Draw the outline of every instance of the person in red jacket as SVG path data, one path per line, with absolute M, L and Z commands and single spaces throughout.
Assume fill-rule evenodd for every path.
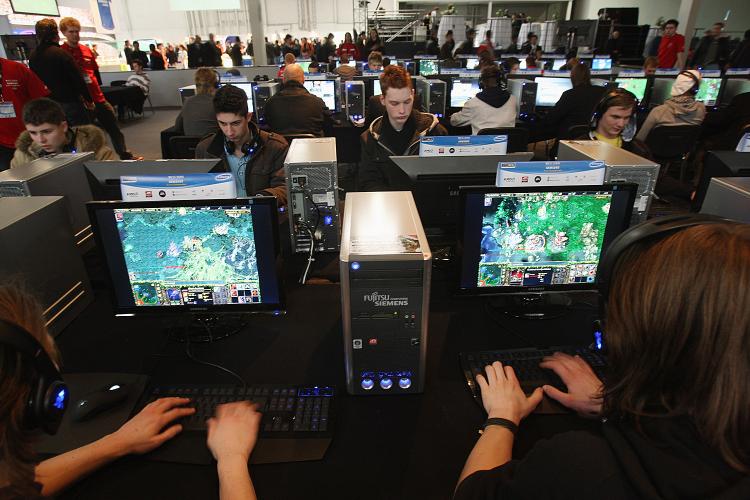
M 676 32 L 678 21 L 674 19 L 669 19 L 664 25 L 664 33 L 660 42 L 657 55 L 659 63 L 659 68 L 671 68 L 675 67 L 682 68 L 684 60 L 683 54 L 685 46 L 685 37 Z
M 344 42 L 340 45 L 337 51 L 337 55 L 340 57 L 342 55 L 347 55 L 349 60 L 359 60 L 359 52 L 356 46 L 353 42 L 353 38 L 350 32 L 345 33 L 345 38 Z
M 27 101 L 40 97 L 46 97 L 50 92 L 40 78 L 25 65 L 0 57 L 0 171 L 8 169 L 15 150 L 15 142 L 19 135 L 26 130 L 22 120 L 22 110 Z

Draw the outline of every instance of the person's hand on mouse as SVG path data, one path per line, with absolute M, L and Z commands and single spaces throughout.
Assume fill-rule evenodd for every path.
M 476 379 L 481 391 L 482 402 L 489 418 L 502 418 L 513 421 L 517 426 L 520 421 L 531 413 L 541 401 L 543 396 L 542 389 L 538 387 L 528 398 L 524 393 L 511 366 L 504 366 L 498 361 L 485 367 L 486 375 L 477 375 Z
M 567 392 L 563 392 L 552 386 L 547 385 L 543 386 L 544 393 L 561 404 L 575 411 L 582 416 L 592 418 L 601 414 L 602 406 L 602 397 L 603 383 L 596 375 L 590 366 L 579 356 L 571 356 L 567 354 L 557 352 L 550 356 L 545 357 L 540 364 L 541 368 L 549 369 L 556 373 L 567 387 Z
M 207 445 L 217 462 L 230 459 L 236 459 L 246 463 L 248 460 L 257 440 L 257 436 L 262 415 L 254 404 L 247 401 L 240 401 L 217 406 L 215 416 L 207 421 L 208 436 Z
M 178 419 L 195 413 L 195 408 L 184 406 L 191 402 L 189 398 L 168 397 L 159 399 L 147 405 L 136 415 L 120 427 L 113 435 L 127 453 L 142 454 L 151 451 L 178 434 L 183 429 L 180 424 L 169 425 Z

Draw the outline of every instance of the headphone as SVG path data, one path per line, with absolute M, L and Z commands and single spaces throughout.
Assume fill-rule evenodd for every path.
M 240 148 L 243 155 L 251 157 L 247 160 L 250 161 L 258 152 L 262 146 L 260 138 L 260 134 L 252 122 L 247 122 L 251 130 L 251 139 L 249 142 L 242 144 L 241 148 Z M 225 138 L 225 149 L 228 154 L 232 154 L 236 148 L 235 142 L 230 141 Z
M 634 226 L 617 236 L 603 254 L 598 266 L 596 281 L 598 286 L 600 319 L 594 322 L 594 340 L 593 349 L 604 352 L 606 347 L 604 341 L 604 319 L 615 268 L 623 253 L 633 246 L 644 242 L 648 242 L 653 245 L 666 238 L 683 230 L 700 225 L 733 222 L 728 219 L 706 214 L 679 214 L 648 220 Z
M 596 106 L 591 117 L 589 125 L 590 132 L 596 130 L 600 119 L 610 106 L 610 102 L 616 98 L 624 96 L 631 96 L 635 103 L 634 109 L 628 124 L 626 125 L 621 134 L 624 141 L 629 142 L 634 138 L 637 130 L 637 117 L 635 111 L 637 109 L 639 102 L 635 95 L 623 88 L 614 88 L 608 92 L 599 102 Z
M 40 428 L 48 434 L 54 435 L 58 430 L 69 401 L 69 391 L 59 371 L 41 344 L 28 331 L 13 323 L 0 319 L 0 344 L 10 347 L 33 362 L 34 368 L 34 375 L 30 382 L 31 389 L 25 415 L 30 428 Z
M 686 76 L 693 80 L 693 86 L 689 90 L 684 93 L 686 94 L 693 95 L 693 96 L 697 94 L 700 88 L 700 81 L 692 72 L 687 70 L 682 70 L 678 75 Z

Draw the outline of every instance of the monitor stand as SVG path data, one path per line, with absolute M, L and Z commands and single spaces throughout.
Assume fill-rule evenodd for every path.
M 516 318 L 532 320 L 544 320 L 557 318 L 563 316 L 567 313 L 573 302 L 567 293 L 556 293 L 522 294 L 514 294 L 489 298 L 489 306 L 506 314 Z
M 193 313 L 182 316 L 182 321 L 176 321 L 165 329 L 169 339 L 178 342 L 203 343 L 210 342 L 226 338 L 242 331 L 247 324 L 250 315 L 246 314 L 227 313 L 213 314 L 197 314 Z

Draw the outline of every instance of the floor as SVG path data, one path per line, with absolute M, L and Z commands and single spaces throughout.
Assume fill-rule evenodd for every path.
M 158 109 L 152 113 L 146 105 L 143 115 L 120 122 L 120 127 L 126 139 L 126 145 L 133 154 L 142 156 L 146 159 L 160 159 L 162 156 L 160 142 L 160 132 L 165 129 L 173 125 L 180 111 L 178 108 L 172 109 Z

